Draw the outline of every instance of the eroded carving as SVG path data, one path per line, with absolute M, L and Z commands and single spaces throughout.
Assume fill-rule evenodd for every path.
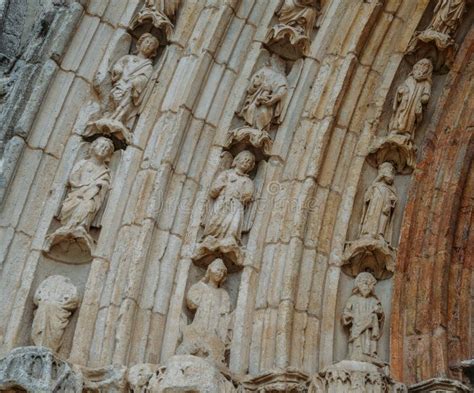
M 159 40 L 149 33 L 144 33 L 137 42 L 137 55 L 126 55 L 120 58 L 114 65 L 111 70 L 111 74 L 112 88 L 110 92 L 109 107 L 105 114 L 99 119 L 90 123 L 89 127 L 84 133 L 85 137 L 100 133 L 108 135 L 113 135 L 129 144 L 132 142 L 132 134 L 130 130 L 143 98 L 143 93 L 152 74 L 153 70 L 153 66 L 152 59 L 156 56 L 159 45 Z
M 215 259 L 208 267 L 205 276 L 197 283 L 191 286 L 186 296 L 186 304 L 188 309 L 195 312 L 193 321 L 183 329 L 183 340 L 177 350 L 177 355 L 193 355 L 211 360 L 217 364 L 224 364 L 225 349 L 229 343 L 229 332 L 231 316 L 231 306 L 229 296 L 226 290 L 221 287 L 227 276 L 227 268 L 221 259 Z
M 69 278 L 59 275 L 55 275 L 49 277 L 42 282 L 37 289 L 34 296 L 34 302 L 37 307 L 34 316 L 32 327 L 31 337 L 35 345 L 49 348 L 54 352 L 58 352 L 62 344 L 64 332 L 69 322 L 71 314 L 79 305 L 79 299 L 77 289 L 72 283 Z
M 221 252 L 233 264 L 239 266 L 243 264 L 243 252 L 241 248 L 241 238 L 244 220 L 245 208 L 252 201 L 255 186 L 249 175 L 255 165 L 255 155 L 249 151 L 244 150 L 235 157 L 230 168 L 222 171 L 213 182 L 210 191 L 210 196 L 214 201 L 205 224 L 202 242 L 199 243 L 193 259 L 197 261 L 206 256 Z
M 376 167 L 385 161 L 389 161 L 394 162 L 399 173 L 410 173 L 413 169 L 416 163 L 415 158 L 416 148 L 414 144 L 415 133 L 423 118 L 423 113 L 431 95 L 433 65 L 429 59 L 422 59 L 413 66 L 412 71 L 407 78 L 397 89 L 393 104 L 393 113 L 390 120 L 389 127 L 389 132 L 387 136 L 377 139 L 371 147 L 368 156 L 368 161 L 371 165 Z
M 22 388 L 29 392 L 42 393 L 59 392 L 82 393 L 82 378 L 80 374 L 76 373 L 71 365 L 55 357 L 53 353 L 47 348 L 41 347 L 21 347 L 13 350 L 5 357 L 0 360 L 0 390 L 18 388 Z
M 355 278 L 353 293 L 349 298 L 345 306 L 342 317 L 343 325 L 349 327 L 350 333 L 348 344 L 348 359 L 358 361 L 369 362 L 378 365 L 381 363 L 377 356 L 377 345 L 380 338 L 384 320 L 384 314 L 381 303 L 375 293 L 375 288 L 377 281 L 373 275 L 366 272 L 362 272 Z
M 111 179 L 110 170 L 107 164 L 114 150 L 112 141 L 104 137 L 100 137 L 91 143 L 88 157 L 75 164 L 68 181 L 69 190 L 63 203 L 59 216 L 61 226 L 51 234 L 46 237 L 45 251 L 50 251 L 55 244 L 63 243 L 68 247 L 71 243 L 75 243 L 82 250 L 89 254 L 95 249 L 95 241 L 88 232 L 97 213 L 103 204 L 110 186 Z
M 173 32 L 174 26 L 171 21 L 174 17 L 179 7 L 181 0 L 146 0 L 142 8 L 139 12 L 133 19 L 130 25 L 130 29 L 133 30 L 140 26 L 149 22 L 156 28 L 163 31 L 168 39 Z
M 211 393 L 238 393 L 228 373 L 207 360 L 196 356 L 188 355 L 176 355 L 168 359 L 158 377 L 152 377 L 149 383 L 150 388 L 149 393 L 175 393 L 188 392 Z
M 154 383 L 151 379 L 155 380 L 160 371 L 159 370 L 159 366 L 153 364 L 147 363 L 137 364 L 131 367 L 128 372 L 127 377 L 129 388 L 132 393 L 146 393 L 150 392 L 150 385 Z
M 437 68 L 441 67 L 445 62 L 448 67 L 452 64 L 454 58 L 454 54 L 456 50 L 456 45 L 454 40 L 454 36 L 459 26 L 462 17 L 466 9 L 466 0 L 438 0 L 433 16 L 429 25 L 424 31 L 417 32 L 411 41 L 408 47 L 408 53 L 420 52 L 425 56 L 429 53 L 431 44 L 436 48 L 436 53 L 431 52 L 431 57 L 435 59 L 437 64 Z
M 276 14 L 278 18 L 278 23 L 271 28 L 266 37 L 266 43 L 270 46 L 272 50 L 281 55 L 293 59 L 300 57 L 303 55 L 308 55 L 311 42 L 311 35 L 320 11 L 320 4 L 319 0 L 285 0 Z
M 113 393 L 121 393 L 126 391 L 125 375 L 126 367 L 116 365 L 99 368 L 87 368 L 79 365 L 71 364 L 58 358 L 49 348 L 41 347 L 21 347 L 13 350 L 5 357 L 0 360 L 0 391 L 20 388 L 29 392 L 42 393 L 60 392 L 75 393 L 87 392 L 92 393 L 104 392 Z
M 271 126 L 276 124 L 280 124 L 282 120 L 283 103 L 288 91 L 288 83 L 285 72 L 285 63 L 273 55 L 267 62 L 265 66 L 259 70 L 253 75 L 246 92 L 246 96 L 242 107 L 238 115 L 245 120 L 246 125 L 230 131 L 227 147 L 235 143 L 244 141 L 256 148 L 262 150 L 264 154 L 268 155 L 271 153 L 272 141 L 269 134 Z

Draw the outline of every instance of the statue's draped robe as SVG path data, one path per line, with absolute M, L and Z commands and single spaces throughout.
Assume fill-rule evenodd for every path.
M 63 203 L 59 218 L 63 226 L 69 228 L 73 228 L 81 226 L 88 230 L 103 202 L 110 185 L 110 169 L 104 164 L 98 165 L 87 159 L 79 161 L 74 167 L 69 182 L 71 189 Z
M 54 351 L 58 351 L 62 343 L 64 331 L 68 324 L 71 312 L 77 305 L 76 299 L 66 300 L 64 302 L 46 301 L 39 301 L 33 322 L 31 336 L 35 345 L 48 347 Z
M 407 134 L 412 138 L 413 138 L 417 124 L 421 122 L 423 111 L 423 104 L 427 102 L 431 93 L 431 85 L 429 80 L 417 81 L 411 74 L 404 83 L 398 88 L 394 103 L 394 112 L 390 124 L 390 131 L 400 134 Z
M 284 76 L 276 72 L 269 67 L 264 67 L 254 75 L 248 88 L 246 98 L 240 114 L 249 125 L 260 130 L 268 131 L 272 123 L 278 123 L 283 108 L 282 99 L 285 95 L 287 91 L 287 82 Z M 266 103 L 269 99 L 273 102 L 270 104 Z
M 465 10 L 466 4 L 466 0 L 439 0 L 435 9 L 433 18 L 430 24 L 429 29 L 436 31 L 443 34 L 450 35 L 454 33 Z
M 360 360 L 367 356 L 377 358 L 377 343 L 380 336 L 383 325 L 384 315 L 381 303 L 375 295 L 371 295 L 366 298 L 359 294 L 353 294 L 348 300 L 343 312 L 343 325 L 350 326 L 349 349 L 349 358 L 353 360 Z
M 390 243 L 392 234 L 392 221 L 393 211 L 397 201 L 397 195 L 394 187 L 389 185 L 382 181 L 376 181 L 366 191 L 364 199 L 364 211 L 361 223 L 360 236 L 378 237 L 382 237 Z
M 206 333 L 215 334 L 221 341 L 225 343 L 227 337 L 230 309 L 230 302 L 228 293 L 222 288 L 215 288 L 201 281 L 192 286 L 188 292 L 186 297 L 187 305 L 190 310 L 196 310 L 195 316 L 191 325 L 195 331 Z
M 299 27 L 302 31 L 300 32 L 308 37 L 310 35 L 315 24 L 318 15 L 318 11 L 316 8 L 314 0 L 285 0 L 281 8 L 278 13 L 279 21 L 280 23 L 295 27 Z
M 115 110 L 112 118 L 125 123 L 136 114 L 136 111 L 140 104 L 143 98 L 143 93 L 152 74 L 153 68 L 151 60 L 141 58 L 135 55 L 126 55 L 117 61 L 112 70 L 112 75 L 113 87 L 110 94 L 115 105 Z
M 215 202 L 210 213 L 209 221 L 205 227 L 204 236 L 212 236 L 218 239 L 227 239 L 239 243 L 241 238 L 242 226 L 244 221 L 245 205 L 251 201 L 254 191 L 253 181 L 246 175 L 238 174 L 234 168 L 226 170 L 219 174 L 212 186 L 210 194 L 212 198 L 216 198 Z

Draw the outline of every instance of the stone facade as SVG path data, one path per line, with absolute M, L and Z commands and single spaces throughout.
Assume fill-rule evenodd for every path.
M 197 392 L 201 393 L 290 392 L 334 393 L 353 392 L 472 392 L 474 348 L 473 246 L 474 148 L 474 4 L 467 0 L 41 0 L 0 1 L 0 391 L 63 392 Z

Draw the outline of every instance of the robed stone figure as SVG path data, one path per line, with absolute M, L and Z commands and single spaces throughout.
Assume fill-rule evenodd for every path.
M 61 227 L 47 237 L 47 243 L 48 248 L 55 244 L 67 239 L 80 239 L 91 250 L 95 244 L 89 233 L 90 227 L 105 199 L 110 186 L 111 178 L 110 170 L 107 164 L 114 150 L 114 146 L 110 139 L 104 137 L 100 137 L 94 140 L 90 146 L 88 157 L 77 162 L 74 166 L 68 181 L 69 190 L 63 202 L 59 216 Z
M 210 197 L 215 199 L 209 218 L 204 230 L 204 241 L 217 241 L 223 247 L 240 245 L 242 231 L 244 219 L 245 207 L 252 199 L 254 192 L 254 183 L 248 174 L 251 172 L 255 165 L 255 156 L 249 151 L 241 151 L 234 159 L 231 168 L 223 171 L 219 174 L 211 186 Z
M 398 87 L 393 106 L 393 114 L 390 123 L 390 133 L 404 135 L 411 141 L 414 137 L 417 126 L 422 122 L 424 106 L 429 102 L 431 94 L 432 77 L 433 65 L 429 59 L 420 59 L 414 66 L 412 71 L 404 82 Z
M 460 22 L 461 18 L 465 11 L 466 5 L 466 0 L 439 0 L 435 8 L 433 17 L 429 26 L 428 29 L 450 36 L 454 34 Z
M 184 328 L 182 344 L 178 347 L 177 352 L 178 355 L 187 354 L 207 358 L 217 363 L 223 363 L 226 346 L 228 343 L 228 336 L 230 320 L 231 306 L 229 295 L 225 289 L 221 287 L 227 276 L 227 269 L 222 260 L 218 258 L 213 261 L 208 267 L 205 276 L 198 282 L 192 285 L 186 296 L 186 302 L 187 308 L 195 313 L 192 323 L 188 325 Z
M 346 303 L 343 313 L 342 318 L 343 325 L 349 327 L 350 331 L 348 349 L 348 356 L 349 360 L 377 362 L 377 345 L 380 338 L 384 320 L 384 314 L 381 303 L 374 292 L 377 281 L 371 273 L 365 272 L 361 272 L 355 279 L 353 292 Z
M 389 243 L 391 242 L 392 232 L 392 219 L 394 211 L 398 198 L 394 185 L 395 171 L 393 164 L 389 162 L 383 162 L 378 169 L 378 176 L 366 191 L 364 197 L 364 206 L 360 230 L 360 237 L 380 238 L 384 239 Z

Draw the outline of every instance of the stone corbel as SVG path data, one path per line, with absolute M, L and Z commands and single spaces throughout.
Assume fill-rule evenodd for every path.
M 395 270 L 396 253 L 396 249 L 386 242 L 385 239 L 380 238 L 376 239 L 372 238 L 361 238 L 354 241 L 348 242 L 346 244 L 343 256 L 343 263 L 342 270 L 348 275 L 355 278 L 360 272 L 370 271 L 377 280 L 389 279 L 393 274 Z
M 442 378 L 434 378 L 429 380 L 428 380 L 409 386 L 408 392 L 419 393 L 417 392 L 430 393 L 465 393 L 472 392 L 472 389 L 467 386 L 459 381 Z
M 274 392 L 297 393 L 307 392 L 307 387 L 309 383 L 309 376 L 305 373 L 297 369 L 291 368 L 282 370 L 278 369 L 269 371 L 259 375 L 249 377 L 240 384 L 245 390 L 245 392 L 274 393 Z

